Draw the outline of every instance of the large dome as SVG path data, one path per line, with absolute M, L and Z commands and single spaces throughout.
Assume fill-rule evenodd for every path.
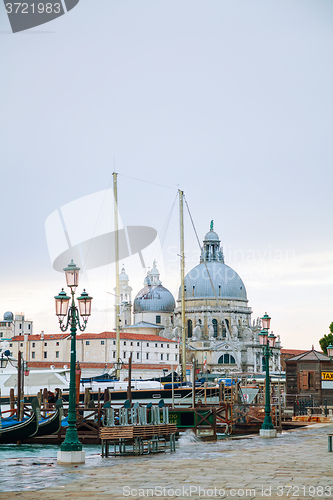
M 237 273 L 232 268 L 221 262 L 212 261 L 206 263 L 217 297 L 235 299 L 247 300 L 246 290 L 243 282 Z M 216 298 L 204 263 L 201 263 L 193 268 L 185 277 L 185 299 L 196 298 Z
M 158 312 L 173 312 L 175 307 L 175 301 L 173 296 L 170 291 L 165 288 L 161 285 L 156 286 L 147 285 L 143 289 L 139 291 L 135 298 L 134 303 L 133 309 L 134 313 L 149 311 Z
M 200 264 L 193 268 L 185 277 L 185 299 L 206 298 L 215 298 L 215 296 L 210 279 L 211 278 L 215 292 L 217 297 L 233 299 L 247 300 L 246 290 L 243 282 L 237 273 L 231 268 L 224 263 L 224 258 L 218 234 L 214 231 L 213 222 L 211 220 L 210 231 L 205 235 L 200 260 Z M 179 299 L 181 298 L 179 290 Z M 207 272 L 208 267 L 209 276 Z

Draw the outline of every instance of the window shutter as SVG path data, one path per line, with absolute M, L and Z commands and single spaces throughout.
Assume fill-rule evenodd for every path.
M 304 371 L 301 371 L 300 374 L 300 390 L 307 390 L 308 388 L 308 372 Z

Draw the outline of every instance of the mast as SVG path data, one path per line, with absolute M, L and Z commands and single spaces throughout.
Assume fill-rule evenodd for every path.
M 117 173 L 113 172 L 113 184 L 114 206 L 114 215 L 115 237 L 115 260 L 116 282 L 116 305 L 115 309 L 116 315 L 116 361 L 117 365 L 116 373 L 116 377 L 119 378 L 120 347 L 120 336 L 119 323 L 120 311 L 119 298 L 120 294 L 119 283 L 119 244 L 118 221 L 118 211 L 117 188 Z
M 180 245 L 181 267 L 181 320 L 182 342 L 182 379 L 184 383 L 186 380 L 186 340 L 185 317 L 185 285 L 184 281 L 185 277 L 185 264 L 184 241 L 184 231 L 183 208 L 183 191 L 178 190 L 179 194 L 180 214 Z

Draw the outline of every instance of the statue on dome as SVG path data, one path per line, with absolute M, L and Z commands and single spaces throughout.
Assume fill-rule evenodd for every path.
M 214 231 L 214 222 L 215 221 L 211 220 L 210 225 L 210 230 L 211 232 Z

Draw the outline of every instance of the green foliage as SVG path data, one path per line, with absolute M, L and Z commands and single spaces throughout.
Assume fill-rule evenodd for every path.
M 333 345 L 333 321 L 330 326 L 330 331 L 332 332 L 328 334 L 323 336 L 324 337 L 319 340 L 319 343 L 323 352 L 326 354 L 327 354 L 327 347 L 329 344 Z

